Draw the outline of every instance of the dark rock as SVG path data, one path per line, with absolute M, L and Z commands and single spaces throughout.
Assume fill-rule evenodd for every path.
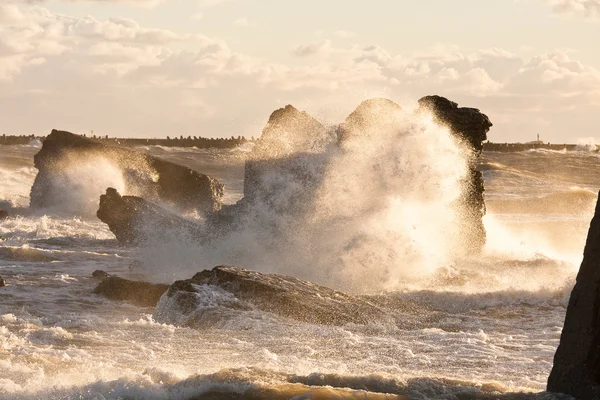
M 426 96 L 419 100 L 420 109 L 431 112 L 436 123 L 448 127 L 454 136 L 471 150 L 469 158 L 469 171 L 462 184 L 462 193 L 456 204 L 457 211 L 461 215 L 460 224 L 460 247 L 468 253 L 479 253 L 486 242 L 486 232 L 482 220 L 486 212 L 484 197 L 484 183 L 482 173 L 477 169 L 478 159 L 483 147 L 483 143 L 487 138 L 487 133 L 493 125 L 485 114 L 474 108 L 458 107 L 457 103 L 440 96 Z
M 0 221 L 8 218 L 9 216 L 9 215 L 5 210 L 1 209 L 0 210 Z
M 201 234 L 199 226 L 162 208 L 139 197 L 133 196 L 122 196 L 113 188 L 108 188 L 105 195 L 100 196 L 100 205 L 96 215 L 101 221 L 107 224 L 121 245 L 139 245 L 163 237 L 174 239 L 199 238 Z
M 0 247 L 0 259 L 7 261 L 28 262 L 47 262 L 58 261 L 58 259 L 51 257 L 40 251 L 32 248 L 24 247 Z
M 0 276 L 0 287 L 4 287 L 6 286 L 6 282 L 4 278 Z
M 92 277 L 96 278 L 97 279 L 104 279 L 110 277 L 110 273 L 109 275 L 107 272 L 100 270 L 96 270 L 92 273 Z
M 116 146 L 109 145 L 64 131 L 53 130 L 44 142 L 41 150 L 35 155 L 34 164 L 39 171 L 31 190 L 31 207 L 38 208 L 60 205 L 65 201 L 69 201 L 69 193 L 64 193 L 65 189 L 58 182 L 64 181 L 64 171 L 77 168 L 78 164 L 98 156 L 112 163 L 122 171 L 127 190 L 140 195 L 147 199 L 171 204 L 184 211 L 212 212 L 220 208 L 223 191 L 223 185 L 216 180 L 188 168 L 142 153 Z
M 202 271 L 189 280 L 177 281 L 171 286 L 161 304 L 176 308 L 167 310 L 157 308 L 156 315 L 165 322 L 170 322 L 168 315 L 173 313 L 189 317 L 188 324 L 201 323 L 194 315 L 200 307 L 213 307 L 200 300 L 199 294 L 203 287 L 217 287 L 234 296 L 224 304 L 225 308 L 243 310 L 254 308 L 299 321 L 318 324 L 341 325 L 352 323 L 361 324 L 394 322 L 393 317 L 382 309 L 365 300 L 305 281 L 291 277 L 275 274 L 267 274 L 236 267 L 220 266 L 210 270 Z
M 92 293 L 101 295 L 111 300 L 122 301 L 126 301 L 142 307 L 154 307 L 169 287 L 169 285 L 163 284 L 155 284 L 146 282 L 130 280 L 114 276 L 108 276 L 100 282 Z
M 585 247 L 583 258 L 569 302 L 559 346 L 554 357 L 554 364 L 548 381 L 547 390 L 551 392 L 567 394 L 581 400 L 595 400 L 600 399 L 600 196 L 596 206 L 594 217 L 591 222 Z

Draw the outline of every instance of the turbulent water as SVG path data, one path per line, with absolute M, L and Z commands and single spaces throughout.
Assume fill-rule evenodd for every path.
M 249 398 L 380 398 L 523 398 L 509 392 L 543 392 L 560 335 L 568 298 L 580 260 L 600 180 L 600 158 L 596 152 L 531 151 L 518 153 L 483 153 L 480 165 L 485 180 L 488 214 L 484 220 L 489 239 L 482 256 L 450 260 L 440 256 L 426 260 L 428 268 L 416 274 L 414 265 L 397 261 L 416 257 L 396 258 L 387 285 L 380 285 L 381 265 L 373 265 L 373 285 L 362 271 L 355 280 L 332 282 L 331 275 L 322 272 L 329 256 L 324 245 L 310 248 L 319 269 L 298 267 L 298 254 L 279 255 L 278 268 L 265 264 L 263 272 L 283 272 L 352 292 L 377 295 L 392 302 L 399 300 L 418 304 L 421 314 L 405 327 L 378 325 L 323 326 L 297 322 L 257 310 L 226 318 L 203 330 L 167 325 L 153 319 L 153 310 L 107 300 L 91 293 L 97 282 L 90 274 L 100 268 L 112 274 L 156 281 L 190 277 L 210 263 L 228 263 L 232 258 L 224 255 L 222 261 L 186 243 L 168 243 L 157 248 L 121 249 L 109 229 L 92 215 L 75 215 L 60 210 L 29 212 L 29 192 L 37 171 L 33 166 L 33 156 L 39 149 L 39 142 L 26 146 L 0 146 L 0 206 L 25 215 L 0 222 L 0 272 L 9 286 L 0 289 L 0 398 L 13 399 L 166 399 L 231 398 L 242 392 Z M 218 151 L 178 148 L 147 147 L 138 149 L 219 178 L 226 186 L 226 203 L 233 203 L 242 197 L 246 148 Z M 392 201 L 393 219 L 403 226 L 429 213 L 431 209 L 415 207 L 404 209 Z M 413 238 L 415 247 L 437 255 L 439 239 L 426 232 Z M 70 185 L 89 185 L 91 172 L 102 166 L 93 166 L 73 176 Z M 119 172 L 104 167 L 100 184 L 119 183 Z M 396 232 L 388 225 L 368 225 L 363 229 L 382 229 L 381 237 Z M 238 257 L 238 266 L 261 269 L 257 261 Z M 96 202 L 100 192 L 88 198 L 73 198 L 72 202 Z M 80 190 L 77 196 L 88 196 L 89 190 Z M 371 258 L 381 264 L 381 253 Z M 433 225 L 437 216 L 427 215 Z M 349 258 L 357 255 L 349 248 Z M 538 398 L 554 398 L 539 393 Z

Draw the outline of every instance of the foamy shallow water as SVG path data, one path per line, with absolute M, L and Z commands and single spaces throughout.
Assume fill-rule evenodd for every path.
M 149 249 L 120 249 L 105 225 L 91 217 L 42 213 L 0 222 L 0 248 L 24 248 L 55 260 L 43 262 L 26 262 L 0 257 L 0 273 L 10 285 L 0 290 L 0 399 L 107 399 L 128 398 L 151 399 L 189 399 L 218 390 L 234 394 L 258 389 L 267 398 L 290 398 L 310 389 L 317 399 L 317 386 L 334 386 L 368 390 L 373 399 L 376 391 L 414 398 L 455 398 L 460 394 L 474 398 L 496 398 L 509 391 L 543 391 L 560 335 L 567 301 L 580 258 L 589 212 L 567 217 L 540 215 L 492 215 L 485 221 L 492 243 L 483 257 L 443 266 L 435 274 L 417 282 L 407 282 L 384 294 L 378 287 L 371 294 L 414 303 L 427 310 L 411 319 L 405 327 L 378 325 L 333 327 L 300 323 L 254 310 L 219 319 L 209 328 L 198 330 L 165 324 L 153 317 L 154 310 L 106 300 L 91 293 L 97 282 L 90 275 L 97 268 L 123 277 L 157 280 L 153 270 L 138 266 L 154 253 Z M 35 174 L 31 158 L 37 149 L 14 146 L 1 148 L 0 165 L 3 174 L 13 177 L 0 194 L 17 206 L 23 206 Z M 168 152 L 170 159 L 198 167 L 209 165 L 232 190 L 231 201 L 241 196 L 240 182 L 243 178 L 243 158 L 227 158 L 201 151 L 148 149 L 151 153 Z M 491 170 L 485 175 L 490 197 L 501 197 L 503 192 L 525 196 L 518 173 L 524 161 L 516 156 L 491 154 L 484 158 L 513 168 L 511 181 Z M 176 250 L 160 258 L 161 266 L 189 278 L 200 269 L 202 253 L 191 252 L 184 257 Z M 572 227 L 572 242 L 562 248 L 532 232 L 546 232 L 549 238 L 556 222 Z M 574 184 L 592 189 L 600 185 L 589 176 L 581 177 L 575 169 L 573 177 L 561 175 L 555 186 L 561 192 L 570 178 Z M 530 165 L 555 166 L 555 155 L 541 155 Z M 319 395 L 351 398 L 357 393 L 338 391 Z M 573 155 L 576 163 L 595 162 L 589 155 Z M 546 170 L 523 172 L 523 181 Z M 531 196 L 538 195 L 537 187 L 533 187 Z

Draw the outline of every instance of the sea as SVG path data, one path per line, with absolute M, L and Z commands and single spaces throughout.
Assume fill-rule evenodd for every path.
M 34 140 L 28 145 L 0 146 L 0 207 L 17 216 L 0 222 L 0 273 L 8 286 L 0 288 L 0 399 L 13 399 L 363 399 L 555 399 L 568 397 L 544 392 L 563 325 L 567 303 L 581 259 L 600 184 L 600 155 L 588 146 L 574 151 L 533 150 L 510 153 L 483 152 L 478 163 L 485 182 L 487 244 L 482 253 L 457 259 L 445 256 L 443 235 L 434 234 L 438 223 L 443 226 L 443 208 L 423 208 L 422 202 L 385 201 L 364 203 L 383 209 L 371 214 L 375 218 L 346 226 L 366 238 L 359 247 L 338 246 L 331 231 L 292 242 L 283 249 L 265 245 L 269 238 L 246 230 L 217 249 L 207 249 L 185 242 L 155 244 L 151 247 L 121 248 L 107 226 L 94 216 L 99 197 L 109 185 L 119 187 L 119 172 L 101 163 L 77 166 L 64 189 L 73 193 L 73 203 L 82 204 L 77 213 L 68 205 L 42 210 L 29 210 L 29 193 L 37 172 L 32 161 L 42 144 Z M 203 328 L 173 325 L 161 319 L 154 309 L 106 299 L 91 292 L 98 283 L 91 273 L 99 269 L 126 278 L 169 283 L 221 264 L 289 275 L 367 298 L 372 296 L 415 305 L 419 311 L 407 324 L 386 324 L 330 326 L 299 322 L 259 310 L 229 314 Z M 149 146 L 136 149 L 210 175 L 225 184 L 224 204 L 233 204 L 243 196 L 244 165 L 253 144 L 224 150 Z M 430 150 L 420 149 L 419 158 L 402 161 L 400 170 L 415 169 L 400 186 L 386 183 L 377 187 L 383 191 L 419 190 L 423 176 L 431 177 L 432 205 L 440 189 L 446 194 L 447 167 L 429 169 L 426 156 L 438 161 L 434 144 Z M 219 295 L 208 293 L 205 307 L 218 307 Z M 352 197 L 373 188 L 365 183 Z M 360 159 L 351 173 L 356 177 L 362 165 Z M 201 215 L 183 215 L 201 224 Z M 339 209 L 349 209 L 340 200 Z M 314 230 L 321 226 L 312 220 Z

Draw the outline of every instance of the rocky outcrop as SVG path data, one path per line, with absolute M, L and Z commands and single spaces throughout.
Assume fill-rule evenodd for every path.
M 368 301 L 299 279 L 276 274 L 267 274 L 236 267 L 221 266 L 200 272 L 190 279 L 174 282 L 157 307 L 155 317 L 157 321 L 202 326 L 207 320 L 214 319 L 216 312 L 224 313 L 257 309 L 302 322 L 330 325 L 382 323 L 393 322 L 392 316 Z
M 600 196 L 596 206 L 594 217 L 591 222 L 584 251 L 583 260 L 569 302 L 559 346 L 554 357 L 554 364 L 548 381 L 547 390 L 551 392 L 568 394 L 580 400 L 595 400 L 600 399 Z
M 402 108 L 396 103 L 388 99 L 382 98 L 376 98 L 363 101 L 346 119 L 337 129 L 338 145 L 343 148 L 352 144 L 359 137 L 358 145 L 364 145 L 365 141 L 375 140 L 377 135 L 389 134 L 396 127 L 400 124 Z
M 426 96 L 419 100 L 421 110 L 431 112 L 435 122 L 443 126 L 447 126 L 453 135 L 471 151 L 469 158 L 469 168 L 468 173 L 462 183 L 462 193 L 456 204 L 457 211 L 460 216 L 460 246 L 468 253 L 476 253 L 481 251 L 486 239 L 486 233 L 482 218 L 486 212 L 484 197 L 484 185 L 483 176 L 477 167 L 479 156 L 483 149 L 483 143 L 487 138 L 487 133 L 493 125 L 485 114 L 474 108 L 458 107 L 457 103 L 440 96 Z
M 290 105 L 277 110 L 272 113 L 260 137 L 245 164 L 244 191 L 244 198 L 246 202 L 251 202 L 257 199 L 262 202 L 269 202 L 274 197 L 280 194 L 277 187 L 277 182 L 288 181 L 298 181 L 301 186 L 311 185 L 319 181 L 319 177 L 322 172 L 312 160 L 324 151 L 334 140 L 333 133 L 314 118 Z
M 31 207 L 38 208 L 57 206 L 66 201 L 72 201 L 64 182 L 69 180 L 68 170 L 77 172 L 80 165 L 91 160 L 101 160 L 109 163 L 121 171 L 127 192 L 136 194 L 150 200 L 172 205 L 183 211 L 213 212 L 220 208 L 224 187 L 216 180 L 188 168 L 142 153 L 116 146 L 109 145 L 64 131 L 53 130 L 44 142 L 41 150 L 35 155 L 34 164 L 39 171 L 32 187 L 30 201 Z
M 155 284 L 146 282 L 130 280 L 106 274 L 106 277 L 98 284 L 92 293 L 104 296 L 110 300 L 129 302 L 142 307 L 154 307 L 158 302 L 161 297 L 168 289 L 170 285 L 162 284 Z
M 138 245 L 151 242 L 162 237 L 166 237 L 170 239 L 201 238 L 201 228 L 195 224 L 139 197 L 133 196 L 122 196 L 113 188 L 108 188 L 105 195 L 100 196 L 100 204 L 96 215 L 102 222 L 106 223 L 121 245 Z

